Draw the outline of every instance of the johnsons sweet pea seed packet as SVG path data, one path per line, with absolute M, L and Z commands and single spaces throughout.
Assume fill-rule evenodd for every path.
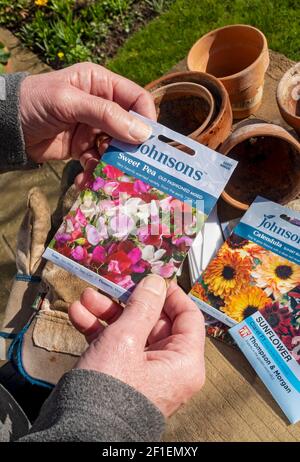
M 159 124 L 134 114 L 152 126 L 152 134 L 149 140 L 138 146 L 127 144 L 113 140 L 95 170 L 90 184 L 82 191 L 45 252 L 44 257 L 96 286 L 114 298 L 125 302 L 135 286 L 142 278 L 151 273 L 158 274 L 167 279 L 175 276 L 196 236 L 215 204 L 236 166 L 236 162 L 206 147 Z M 192 153 L 188 154 L 165 142 L 166 138 L 187 147 Z
M 300 419 L 300 213 L 262 198 L 258 197 L 246 213 L 192 289 L 190 295 L 203 310 L 229 326 L 233 326 L 229 333 L 245 355 L 293 424 Z

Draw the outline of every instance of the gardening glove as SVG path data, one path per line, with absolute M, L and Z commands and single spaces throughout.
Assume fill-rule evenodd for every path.
M 16 255 L 16 265 L 19 274 L 29 275 L 39 277 L 44 263 L 41 258 L 45 248 L 47 237 L 51 227 L 51 223 L 50 208 L 47 200 L 43 193 L 36 186 L 29 191 L 27 203 L 27 209 L 18 233 Z
M 51 309 L 67 312 L 70 304 L 74 301 L 79 298 L 84 289 L 90 285 L 69 272 L 48 261 L 45 266 L 43 271 L 42 278 L 44 283 L 47 287 L 47 298 L 51 305 Z M 74 161 L 70 161 L 64 168 L 61 184 L 61 192 L 56 209 L 52 217 L 52 224 L 51 235 L 53 236 L 62 222 L 63 218 L 68 212 L 77 198 L 79 192 L 73 184 L 77 176 L 82 170 L 79 162 Z
M 42 256 L 49 231 L 51 222 L 50 215 L 50 209 L 47 200 L 41 191 L 37 188 L 32 188 L 28 193 L 27 207 L 24 218 L 20 227 L 17 239 L 16 259 L 17 273 L 14 280 L 6 308 L 2 328 L 2 334 L 0 346 L 0 359 L 6 359 L 6 351 L 9 344 L 10 343 L 2 337 L 10 337 L 20 331 L 26 324 L 34 313 L 33 305 L 38 293 L 40 289 L 40 278 L 43 265 Z

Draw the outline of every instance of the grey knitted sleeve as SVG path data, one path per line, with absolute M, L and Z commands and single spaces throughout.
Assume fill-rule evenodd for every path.
M 138 442 L 159 441 L 164 427 L 164 418 L 160 411 L 143 395 L 124 383 L 110 376 L 97 372 L 77 369 L 66 373 L 59 382 L 43 406 L 39 416 L 33 425 L 29 433 L 18 441 L 87 441 L 110 442 L 126 442 L 131 441 Z
M 20 120 L 19 101 L 19 92 L 21 81 L 29 74 L 21 72 L 23 73 L 8 74 L 0 75 L 0 172 L 24 168 L 33 168 L 38 165 L 28 160 L 26 155 L 24 139 Z

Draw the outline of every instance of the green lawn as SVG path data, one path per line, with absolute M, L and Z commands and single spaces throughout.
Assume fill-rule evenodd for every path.
M 136 31 L 150 20 L 165 11 L 174 0 L 12 0 L 0 0 L 0 24 L 8 28 L 21 39 L 24 44 L 40 56 L 40 58 L 55 69 L 67 66 L 77 62 L 87 60 L 102 64 L 109 58 L 114 55 L 117 50 L 132 32 Z
M 300 0 L 176 0 L 170 9 L 131 37 L 108 64 L 111 69 L 128 77 L 143 85 L 161 75 L 181 59 L 185 57 L 192 44 L 201 36 L 210 30 L 224 25 L 238 23 L 246 23 L 260 28 L 265 34 L 271 49 L 279 51 L 292 59 L 300 61 Z

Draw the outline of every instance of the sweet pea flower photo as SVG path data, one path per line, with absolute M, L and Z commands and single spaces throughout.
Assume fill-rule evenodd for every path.
M 184 203 L 149 185 L 124 173 L 115 167 L 100 161 L 93 174 L 93 178 L 86 189 L 82 191 L 51 242 L 50 247 L 54 250 L 127 290 L 132 290 L 137 283 L 149 273 L 155 273 L 169 280 L 175 276 L 204 221 L 205 215 L 188 203 Z

